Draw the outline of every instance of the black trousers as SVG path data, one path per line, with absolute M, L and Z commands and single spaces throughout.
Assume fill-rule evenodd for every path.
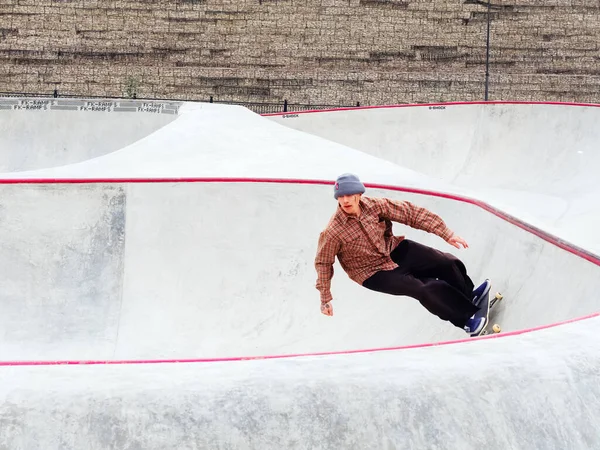
M 419 301 L 428 311 L 442 319 L 450 322 L 458 327 L 463 328 L 466 322 L 478 309 L 472 302 L 474 284 L 467 274 L 464 264 L 454 255 L 405 239 L 391 253 L 392 260 L 399 266 L 395 269 L 377 272 L 363 283 L 364 287 L 374 291 L 395 295 L 409 296 Z

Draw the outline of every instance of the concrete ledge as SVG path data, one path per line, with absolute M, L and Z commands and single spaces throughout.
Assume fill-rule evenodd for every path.
M 524 335 L 441 347 L 350 355 L 220 363 L 81 366 L 0 367 L 0 448 L 46 450 L 141 448 L 149 450 L 169 448 L 186 449 L 209 448 L 234 449 L 459 449 L 593 449 L 600 439 L 598 419 L 600 409 L 599 334 L 600 319 L 596 318 Z

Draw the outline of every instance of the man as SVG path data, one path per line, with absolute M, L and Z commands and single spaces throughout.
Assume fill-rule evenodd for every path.
M 338 202 L 337 210 L 319 237 L 315 265 L 318 277 L 316 287 L 320 292 L 322 314 L 333 316 L 332 297 L 330 290 L 334 262 L 336 256 L 349 278 L 368 289 L 388 294 L 414 297 L 431 313 L 472 334 L 478 333 L 485 324 L 485 318 L 472 318 L 478 308 L 473 303 L 473 283 L 467 274 L 464 264 L 455 256 L 392 234 L 392 222 L 396 222 L 437 235 L 456 248 L 468 248 L 466 241 L 452 232 L 438 215 L 409 202 L 363 196 L 365 187 L 356 175 L 344 174 L 337 178 L 334 188 L 334 197 Z

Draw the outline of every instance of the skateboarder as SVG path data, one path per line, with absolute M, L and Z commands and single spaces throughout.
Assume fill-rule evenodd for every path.
M 396 222 L 437 235 L 456 248 L 468 248 L 467 242 L 450 230 L 439 216 L 410 202 L 364 196 L 365 187 L 355 174 L 341 174 L 334 183 L 334 197 L 338 203 L 337 209 L 326 227 L 319 235 L 317 253 L 314 261 L 317 274 L 316 288 L 320 291 L 321 312 L 328 316 L 333 316 L 332 297 L 330 290 L 334 262 L 336 255 L 342 268 L 352 280 L 370 290 L 393 295 L 402 295 L 414 298 L 431 313 L 472 334 L 479 333 L 485 324 L 485 318 L 472 318 L 479 308 L 473 304 L 473 283 L 467 274 L 464 264 L 455 256 L 421 244 L 392 233 L 392 222 Z

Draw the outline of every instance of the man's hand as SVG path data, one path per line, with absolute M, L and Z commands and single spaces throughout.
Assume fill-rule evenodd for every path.
M 462 244 L 463 248 L 468 248 L 468 244 L 465 240 L 458 236 L 455 235 L 450 238 L 449 238 L 447 242 L 451 245 L 459 249 Z
M 321 313 L 328 316 L 333 316 L 333 310 L 332 305 L 328 302 L 326 303 L 321 303 Z

